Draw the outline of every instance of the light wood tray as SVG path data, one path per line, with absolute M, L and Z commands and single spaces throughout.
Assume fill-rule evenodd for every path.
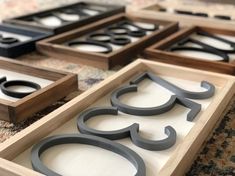
M 151 61 L 141 60 L 137 60 L 124 68 L 98 85 L 85 92 L 48 115 L 31 125 L 0 145 L 0 171 L 0 175 L 17 176 L 25 175 L 29 176 L 33 175 L 37 176 L 42 175 L 28 168 L 24 167 L 22 162 L 19 161 L 22 165 L 16 163 L 16 158 L 20 156 L 27 160 L 30 160 L 30 147 L 46 136 L 58 133 L 71 132 L 69 124 L 74 124 L 74 117 L 91 105 L 101 105 L 97 102 L 121 85 L 138 74 L 145 71 L 150 71 L 158 75 L 181 85 L 186 85 L 195 87 L 199 87 L 201 81 L 204 80 L 208 81 L 216 86 L 216 91 L 214 96 L 205 102 L 200 100 L 203 105 L 203 109 L 197 117 L 197 119 L 189 130 L 181 136 L 176 145 L 169 151 L 161 153 L 161 155 L 169 155 L 166 161 L 160 161 L 155 156 L 153 159 L 158 161 L 161 167 L 148 166 L 151 157 L 157 155 L 159 152 L 150 152 L 121 141 L 119 142 L 126 144 L 138 153 L 143 157 L 147 167 L 147 176 L 160 175 L 183 175 L 191 165 L 194 157 L 220 117 L 229 102 L 235 91 L 234 83 L 235 79 L 231 76 L 215 73 L 202 71 L 176 66 Z M 162 119 L 175 118 L 182 116 L 182 114 L 173 113 L 171 118 L 167 112 L 165 115 Z M 179 120 L 187 121 L 185 113 L 178 121 L 179 124 L 178 129 L 179 130 L 185 127 Z M 156 102 L 156 98 L 152 101 Z M 64 129 L 67 125 L 68 129 Z
M 128 8 L 127 11 L 128 14 L 135 14 L 141 17 L 157 17 L 158 19 L 167 20 L 177 21 L 179 22 L 181 26 L 202 25 L 208 27 L 216 27 L 222 29 L 235 29 L 235 9 L 233 5 L 217 4 L 202 2 L 194 1 L 186 2 L 188 1 L 183 1 L 183 2 L 179 0 L 175 1 L 169 0 L 164 0 L 166 1 L 161 1 L 154 4 L 143 7 L 141 9 L 137 8 L 133 9 L 134 8 Z M 218 19 L 211 17 L 208 18 L 189 15 L 180 14 L 158 11 L 162 8 L 165 8 L 173 10 L 175 9 L 185 11 L 190 11 L 194 13 L 205 13 L 209 14 L 209 16 L 219 15 L 230 16 L 232 20 L 224 20 Z

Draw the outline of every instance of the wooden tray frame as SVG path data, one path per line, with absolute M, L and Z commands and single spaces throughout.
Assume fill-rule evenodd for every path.
M 60 7 L 38 12 L 25 15 L 14 18 L 8 19 L 3 20 L 4 23 L 13 24 L 19 26 L 23 26 L 28 28 L 32 28 L 44 31 L 52 32 L 55 34 L 57 34 L 71 30 L 82 26 L 96 21 L 113 15 L 125 12 L 125 8 L 124 6 L 120 6 L 103 4 L 88 2 L 79 2 L 69 5 Z M 39 24 L 32 24 L 26 21 L 21 20 L 21 19 L 30 18 L 34 16 L 38 16 L 49 13 L 52 11 L 55 11 L 67 8 L 73 7 L 73 6 L 81 4 L 81 3 L 85 4 L 98 5 L 102 5 L 106 6 L 110 8 L 107 12 L 104 12 L 100 14 L 93 16 L 87 17 L 89 18 L 80 19 L 79 21 L 75 22 L 71 22 L 67 24 L 65 24 L 59 27 L 50 28 Z
M 4 57 L 7 57 L 14 58 L 24 54 L 26 54 L 35 50 L 36 48 L 36 41 L 38 41 L 48 37 L 52 36 L 52 33 L 39 31 L 30 29 L 25 29 L 27 28 L 12 25 L 6 24 L 0 24 L 0 32 L 3 31 L 21 35 L 26 35 L 24 36 L 32 37 L 31 39 L 23 42 L 19 42 L 14 44 L 5 45 L 1 45 L 0 48 L 0 55 Z
M 221 15 L 228 15 L 233 16 L 234 20 L 224 20 L 213 18 L 208 18 L 189 15 L 171 13 L 158 11 L 159 7 L 175 8 L 179 10 L 191 11 L 196 12 L 203 12 L 208 13 L 208 4 L 204 3 L 198 4 L 190 4 L 189 6 L 189 3 L 186 5 L 179 1 L 166 1 L 168 0 L 160 2 L 154 4 L 143 7 L 141 9 L 135 8 L 128 8 L 127 11 L 128 14 L 136 14 L 141 17 L 149 17 L 154 16 L 158 18 L 159 19 L 165 20 L 178 21 L 179 22 L 181 26 L 188 26 L 197 25 L 209 27 L 213 27 L 223 29 L 231 29 L 235 30 L 235 16 L 234 9 L 232 5 L 216 5 L 213 10 L 212 6 L 211 9 L 212 13 L 218 13 L 218 10 Z
M 116 65 L 123 65 L 129 63 L 132 58 L 136 56 L 137 52 L 157 41 L 171 34 L 178 29 L 178 24 L 173 22 L 163 21 L 155 19 L 135 17 L 134 15 L 131 16 L 123 14 L 116 15 L 99 21 L 81 28 L 65 33 L 37 42 L 37 49 L 41 52 L 45 54 L 59 59 L 68 60 L 76 63 L 85 64 L 93 66 L 104 69 L 108 69 Z M 120 20 L 126 18 L 132 20 L 136 20 L 144 22 L 152 22 L 161 24 L 166 26 L 164 27 L 166 28 L 158 30 L 147 36 L 142 37 L 139 41 L 129 44 L 118 50 L 107 54 L 99 53 L 91 53 L 80 51 L 70 47 L 61 44 L 68 41 L 96 30 L 112 24 Z
M 174 34 L 163 40 L 145 49 L 143 56 L 148 59 L 171 64 L 178 65 L 200 69 L 216 72 L 228 74 L 235 75 L 235 63 L 233 62 L 229 63 L 221 62 L 209 61 L 201 59 L 201 60 L 193 58 L 194 57 L 186 56 L 182 55 L 168 51 L 165 51 L 165 49 L 193 33 L 199 30 L 201 30 L 212 33 L 217 34 L 230 35 L 235 36 L 235 30 L 228 30 L 198 26 L 194 26 L 187 28 L 183 28 Z
M 0 174 L 12 176 L 26 175 L 29 176 L 39 176 L 40 174 L 10 161 L 42 138 L 46 136 L 82 111 L 109 92 L 115 89 L 130 78 L 143 71 L 151 71 L 161 75 L 197 81 L 206 80 L 222 88 L 216 93 L 214 98 L 211 102 L 206 111 L 201 114 L 198 120 L 179 146 L 175 150 L 167 162 L 160 171 L 158 175 L 183 175 L 191 165 L 194 159 L 194 157 L 209 134 L 217 122 L 221 117 L 221 115 L 235 92 L 235 78 L 231 76 L 210 72 L 203 71 L 156 62 L 144 60 L 137 60 L 124 68 L 109 78 L 80 95 L 48 115 L 31 125 L 0 145 L 0 170 Z
M 2 69 L 20 73 L 37 77 L 54 81 L 53 83 L 15 102 L 9 101 L 4 99 L 0 99 L 0 106 L 1 120 L 9 121 L 15 123 L 23 120 L 27 118 L 31 115 L 43 109 L 49 105 L 62 98 L 67 96 L 71 92 L 78 90 L 78 83 L 76 74 L 69 73 L 48 69 L 34 67 L 30 65 L 4 58 L 0 57 L 0 68 Z

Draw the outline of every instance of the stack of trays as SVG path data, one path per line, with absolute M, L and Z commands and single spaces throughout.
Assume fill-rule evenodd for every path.
M 171 175 L 184 175 L 191 165 L 195 156 L 215 125 L 219 121 L 235 92 L 235 78 L 230 75 L 235 75 L 235 30 L 232 26 L 233 22 L 222 16 L 217 16 L 217 20 L 213 19 L 209 19 L 207 14 L 195 11 L 191 12 L 175 8 L 172 20 L 168 15 L 169 21 L 153 12 L 148 13 L 146 9 L 136 13 L 123 13 L 125 8 L 121 6 L 107 5 L 80 2 L 70 5 L 52 9 L 6 20 L 4 24 L 0 25 L 0 55 L 11 57 L 16 57 L 34 50 L 36 41 L 36 49 L 46 55 L 66 61 L 94 66 L 98 68 L 107 69 L 132 62 L 112 76 L 68 102 L 0 144 L 0 175 L 23 176 L 30 176 L 88 175 L 93 174 L 105 176 L 130 175 L 142 176 Z M 35 67 L 5 58 L 0 58 L 0 119 L 16 125 L 55 102 L 67 96 L 78 89 L 78 79 L 76 74 Z M 167 14 L 168 10 L 157 5 L 148 9 L 158 9 L 158 12 Z M 144 59 L 132 61 L 140 56 Z M 193 23 L 196 26 L 185 26 Z M 223 29 L 230 26 L 232 29 Z M 212 24 L 213 20 L 217 22 Z M 226 26 L 217 26 L 222 24 Z

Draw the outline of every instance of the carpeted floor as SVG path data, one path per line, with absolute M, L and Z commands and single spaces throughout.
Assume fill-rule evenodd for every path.
M 235 98 L 234 96 L 227 109 L 223 115 L 222 121 L 218 123 L 211 134 L 208 138 L 194 162 L 190 170 L 187 174 L 187 176 L 193 176 L 197 175 L 204 176 L 235 176 Z
M 189 176 L 202 175 L 215 176 L 220 175 L 227 176 L 231 176 L 235 175 L 235 98 L 233 98 L 228 108 L 224 114 L 221 122 L 217 124 L 217 126 L 211 134 L 211 135 L 202 147 L 200 152 L 195 159 L 195 161 L 190 170 L 187 174 Z M 84 65 L 80 65 L 47 57 L 35 52 L 18 58 L 23 62 L 29 63 L 33 65 L 42 66 L 51 68 L 55 68 L 55 64 L 57 69 L 71 72 L 79 74 L 79 88 L 82 92 L 88 89 L 114 73 L 115 71 L 120 69 L 120 67 L 114 68 L 113 70 L 107 71 L 102 70 Z M 70 99 L 75 96 L 81 92 L 77 92 L 68 97 L 56 103 L 42 111 L 32 116 L 30 119 L 15 125 L 2 121 L 0 121 L 0 143 L 4 141 L 21 130 L 65 103 Z M 40 0 L 32 0 L 31 5 L 27 0 L 28 7 L 34 10 L 38 10 L 39 4 L 38 6 Z M 4 6 L 16 8 L 12 0 L 7 0 Z M 144 4 L 144 1 L 140 0 L 136 1 L 131 2 L 135 4 Z M 25 9 L 19 5 L 17 8 L 20 12 Z M 3 6 L 2 1 L 5 0 L 0 0 L 0 10 Z M 16 0 L 15 3 L 23 4 Z M 64 3 L 68 1 L 59 1 Z M 125 2 L 131 3 L 129 0 Z M 2 15 L 0 14 L 0 20 Z M 150 0 L 149 2 L 154 2 Z M 15 13 L 18 14 L 18 11 Z

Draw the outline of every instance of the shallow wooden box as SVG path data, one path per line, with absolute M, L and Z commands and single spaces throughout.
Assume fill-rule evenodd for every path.
M 137 60 L 124 68 L 103 82 L 80 95 L 48 115 L 31 125 L 0 145 L 0 175 L 21 176 L 42 175 L 30 169 L 30 150 L 31 146 L 43 138 L 49 135 L 74 133 L 78 132 L 76 126 L 76 116 L 85 109 L 90 106 L 98 106 L 105 104 L 106 106 L 111 103 L 105 99 L 105 96 L 109 97 L 109 93 L 118 87 L 126 83 L 130 79 L 134 77 L 138 74 L 145 71 L 150 71 L 173 82 L 174 84 L 183 86 L 187 90 L 193 87 L 195 92 L 195 87 L 199 88 L 201 80 L 205 80 L 215 85 L 216 89 L 215 95 L 208 100 L 199 101 L 203 106 L 202 110 L 197 116 L 195 121 L 190 126 L 186 119 L 187 110 L 181 107 L 176 107 L 162 116 L 158 116 L 157 120 L 162 119 L 161 124 L 150 121 L 150 125 L 145 127 L 142 125 L 141 131 L 144 128 L 148 130 L 152 128 L 157 129 L 161 126 L 165 126 L 164 121 L 169 120 L 166 122 L 174 126 L 178 122 L 177 133 L 179 132 L 179 137 L 177 137 L 177 144 L 170 149 L 165 151 L 149 151 L 141 149 L 132 144 L 129 139 L 117 141 L 125 145 L 136 151 L 144 160 L 147 167 L 147 176 L 164 175 L 164 176 L 173 175 L 183 175 L 191 165 L 196 154 L 212 129 L 216 123 L 220 118 L 230 99 L 234 94 L 234 77 L 227 75 L 197 70 L 184 67 L 175 66 L 146 60 Z M 87 151 L 90 151 L 89 147 L 78 147 L 77 144 L 75 148 L 88 155 L 85 159 L 90 157 L 94 159 L 87 162 L 89 163 L 80 168 L 76 161 L 74 154 L 70 153 L 76 167 L 74 168 L 77 173 L 85 168 L 86 172 L 95 169 L 96 173 L 103 172 L 101 166 L 97 171 L 93 161 L 98 159 L 98 166 L 103 163 L 99 159 L 107 158 L 105 173 L 110 169 L 109 163 L 112 163 L 117 170 L 110 175 L 120 175 L 125 169 L 118 167 L 118 163 L 114 164 L 115 158 L 109 158 L 109 153 L 103 154 L 103 151 L 99 150 L 94 153 L 91 150 L 91 157 Z M 146 89 L 146 82 L 138 90 L 145 96 L 149 95 L 153 98 L 153 95 L 147 91 L 142 92 L 142 88 Z M 73 164 L 64 158 L 64 163 L 58 167 L 64 166 L 68 167 Z M 50 159 L 49 163 L 53 163 L 54 159 L 57 159 L 53 155 L 49 155 Z M 121 160 L 123 168 L 127 165 L 125 160 Z M 143 100 L 141 95 L 140 103 L 144 103 L 149 102 Z M 66 148 L 62 148 L 58 155 L 61 155 Z M 115 126 L 117 123 L 112 122 L 108 127 Z M 127 115 L 123 121 L 130 120 Z M 159 133 L 163 133 L 160 127 L 157 139 L 159 137 Z M 180 133 L 184 128 L 188 129 L 184 132 Z M 156 98 L 150 100 L 156 103 Z M 146 118 L 139 118 L 139 120 L 146 120 Z M 101 157 L 96 157 L 99 153 L 101 153 Z M 132 99 L 128 96 L 126 100 Z M 96 121 L 93 125 L 100 123 Z M 124 175 L 135 175 L 133 174 L 122 174 Z M 78 154 L 78 158 L 83 156 Z M 151 87 L 147 82 L 148 88 Z M 73 152 L 74 148 L 70 148 Z M 168 157 L 163 159 L 164 156 Z M 136 103 L 134 99 L 133 102 Z
M 179 1 L 164 0 L 166 1 L 160 1 L 157 3 L 143 7 L 140 10 L 139 8 L 135 9 L 131 8 L 131 7 L 127 9 L 127 13 L 133 14 L 131 13 L 137 14 L 142 17 L 143 16 L 154 16 L 159 18 L 160 19 L 168 20 L 177 21 L 181 24 L 180 25 L 186 26 L 197 25 L 201 25 L 209 27 L 215 27 L 223 29 L 235 29 L 235 19 L 234 6 L 232 5 L 219 4 L 202 2 L 194 1 L 186 2 L 188 1 L 183 1 L 177 0 Z M 209 17 L 204 17 L 182 14 L 172 12 L 175 10 L 184 11 L 188 12 L 197 13 L 205 13 L 209 15 Z M 215 15 L 231 17 L 231 20 L 226 20 L 222 19 L 214 18 Z M 161 11 L 161 9 L 165 9 L 165 8 L 170 10 L 170 12 Z
M 185 66 L 200 69 L 216 72 L 229 74 L 234 75 L 235 73 L 235 63 L 233 59 L 229 62 L 223 62 L 206 60 L 199 57 L 198 58 L 187 56 L 180 54 L 171 52 L 165 50 L 168 48 L 181 40 L 199 30 L 200 30 L 214 34 L 225 35 L 232 36 L 230 37 L 235 37 L 235 30 L 228 30 L 213 28 L 194 26 L 196 27 L 182 28 L 179 31 L 165 39 L 159 42 L 157 42 L 151 46 L 147 48 L 144 52 L 144 57 L 148 59 L 166 63 Z
M 29 14 L 9 19 L 6 19 L 2 21 L 5 23 L 12 24 L 18 26 L 23 26 L 28 28 L 32 28 L 44 31 L 51 32 L 55 34 L 57 34 L 71 30 L 96 21 L 113 15 L 125 12 L 125 7 L 123 6 L 119 6 L 113 5 L 103 4 L 88 2 L 79 2 L 73 4 L 55 8 L 39 12 Z M 106 11 L 102 12 L 99 14 L 92 16 L 88 16 L 82 17 L 78 20 L 73 22 L 68 22 L 57 27 L 43 26 L 45 25 L 31 23 L 30 20 L 34 17 L 43 17 L 53 12 L 62 10 L 67 9 L 71 9 L 78 5 L 97 6 L 104 8 L 106 8 Z
M 50 36 L 52 36 L 52 33 L 34 30 L 12 25 L 6 24 L 1 24 L 0 27 L 0 34 L 5 33 L 11 34 L 12 35 L 17 36 L 16 38 L 20 39 L 25 38 L 24 41 L 20 41 L 16 43 L 8 44 L 9 45 L 0 43 L 0 55 L 4 57 L 7 57 L 14 58 L 24 54 L 26 54 L 35 50 L 36 46 L 36 41 L 37 41 L 41 40 Z
M 85 64 L 104 69 L 108 69 L 116 65 L 123 65 L 129 63 L 134 56 L 135 56 L 146 47 L 159 40 L 171 34 L 178 29 L 178 24 L 173 22 L 165 21 L 158 20 L 156 19 L 137 17 L 134 15 L 119 14 L 121 15 L 116 15 L 112 17 L 104 19 L 94 23 L 72 31 L 65 33 L 37 42 L 37 49 L 41 52 L 48 55 L 59 59 L 68 60 L 77 63 Z M 81 51 L 64 45 L 64 43 L 103 28 L 110 25 L 124 19 L 127 19 L 140 22 L 146 22 L 163 25 L 163 28 L 155 31 L 150 34 L 143 37 L 136 41 L 126 45 L 123 47 L 106 54 L 104 53 L 96 53 Z
M 66 96 L 70 93 L 77 90 L 78 88 L 77 75 L 70 73 L 62 72 L 54 70 L 34 67 L 20 62 L 0 57 L 0 69 L 6 70 L 17 74 L 14 79 L 19 79 L 24 75 L 28 76 L 32 76 L 30 79 L 38 78 L 47 80 L 51 82 L 43 87 L 39 90 L 21 99 L 12 100 L 10 99 L 6 99 L 0 98 L 0 110 L 1 114 L 0 119 L 8 121 L 15 123 L 23 120 L 27 118 L 34 113 L 39 111 L 58 100 Z M 1 72 L 1 76 L 5 76 L 8 77 L 8 75 L 4 75 Z

